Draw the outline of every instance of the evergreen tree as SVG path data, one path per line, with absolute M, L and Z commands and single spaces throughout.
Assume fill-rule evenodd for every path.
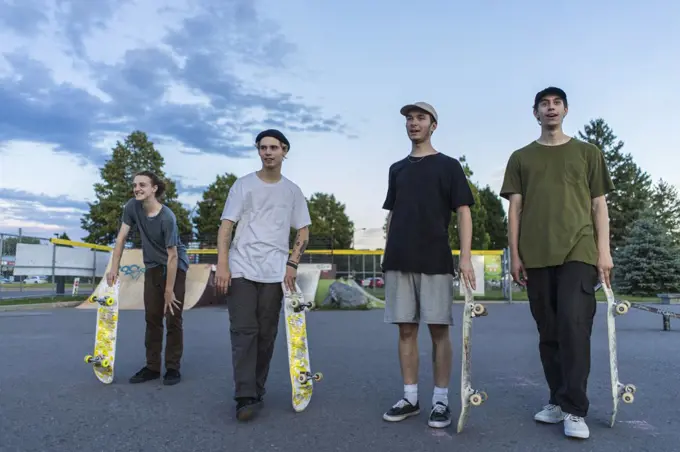
M 144 170 L 152 171 L 166 182 L 166 191 L 160 201 L 171 209 L 175 213 L 182 238 L 185 243 L 191 239 L 192 231 L 188 212 L 177 200 L 177 191 L 174 181 L 167 178 L 163 170 L 164 159 L 144 132 L 135 131 L 128 135 L 123 143 L 117 141 L 111 157 L 100 170 L 101 182 L 94 184 L 96 202 L 88 203 L 90 211 L 81 218 L 81 228 L 89 233 L 83 240 L 90 243 L 109 244 L 114 242 L 120 226 L 123 207 L 128 200 L 133 197 L 132 184 L 136 172 Z M 135 243 L 139 245 L 137 236 L 134 232 L 136 228 L 132 229 L 131 237 Z
M 602 119 L 598 118 L 589 122 L 579 134 L 581 139 L 595 145 L 604 152 L 604 156 L 615 188 L 607 197 L 609 210 L 611 239 L 611 248 L 614 250 L 622 244 L 627 233 L 627 229 L 639 216 L 642 211 L 648 207 L 652 190 L 652 184 L 650 176 L 635 163 L 631 154 L 625 154 L 621 151 L 624 145 L 623 141 L 617 139 L 609 125 Z
M 508 221 L 500 197 L 494 193 L 490 186 L 486 185 L 479 193 L 480 200 L 486 211 L 485 231 L 488 233 L 490 240 L 489 245 L 489 249 L 499 250 L 508 247 L 508 241 L 507 235 L 508 225 Z
M 680 292 L 680 250 L 671 243 L 669 236 L 663 226 L 655 220 L 655 214 L 650 210 L 640 214 L 639 218 L 631 225 L 629 234 L 614 255 L 614 262 L 615 266 L 613 270 L 615 288 L 622 293 L 637 296 L 654 296 L 659 293 Z
M 220 218 L 231 186 L 236 182 L 237 176 L 231 173 L 226 173 L 217 176 L 216 180 L 207 187 L 202 196 L 202 200 L 197 203 L 196 215 L 194 216 L 193 221 L 197 231 L 197 238 L 204 246 L 211 247 L 216 247 L 217 235 L 221 222 Z M 233 232 L 235 233 L 235 227 Z
M 308 202 L 308 207 L 312 223 L 310 230 L 310 242 L 307 249 L 350 249 L 353 240 L 354 230 L 354 224 L 349 218 L 345 212 L 345 205 L 337 200 L 333 194 L 321 193 L 317 192 L 312 195 Z M 295 238 L 296 231 L 291 228 L 290 241 L 291 247 Z
M 482 201 L 479 188 L 470 180 L 473 174 L 474 174 L 467 163 L 465 156 L 461 156 L 459 160 L 468 179 L 468 183 L 473 194 L 474 204 L 471 208 L 472 224 L 473 229 L 472 234 L 472 250 L 488 250 L 492 239 L 486 229 L 487 217 L 486 207 Z M 458 231 L 458 226 L 457 213 L 453 211 L 449 228 L 449 243 L 453 250 L 460 250 L 460 243 Z
M 654 186 L 651 203 L 652 212 L 657 222 L 666 230 L 670 240 L 675 245 L 680 245 L 680 197 L 676 188 L 662 179 Z

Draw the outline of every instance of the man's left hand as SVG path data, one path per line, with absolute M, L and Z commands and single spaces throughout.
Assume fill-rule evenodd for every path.
M 164 307 L 164 316 L 169 310 L 171 315 L 174 315 L 173 306 L 180 310 L 180 302 L 176 298 L 174 292 L 170 290 L 166 290 L 164 294 L 164 301 L 165 299 Z
M 286 272 L 284 280 L 285 285 L 290 292 L 295 292 L 295 288 L 297 273 L 297 269 L 296 269 L 288 265 L 286 267 Z
M 606 251 L 600 251 L 598 256 L 597 267 L 599 274 L 600 281 L 608 287 L 606 288 L 611 288 L 610 277 L 610 273 L 614 266 L 611 254 L 608 250 Z
M 471 256 L 465 257 L 461 256 L 459 268 L 460 272 L 461 282 L 466 284 L 474 290 L 476 289 L 476 280 L 473 265 L 472 267 Z

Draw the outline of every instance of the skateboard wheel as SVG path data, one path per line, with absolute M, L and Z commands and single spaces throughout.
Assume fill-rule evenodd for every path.
M 298 376 L 298 381 L 301 383 L 305 383 L 307 380 L 307 376 L 303 374 L 302 374 Z
M 107 361 L 106 359 L 101 362 L 101 366 L 105 368 L 109 367 L 110 364 L 108 360 Z
M 107 297 L 105 300 L 105 304 L 108 306 L 112 306 L 114 303 L 114 301 L 112 297 Z
M 300 303 L 299 302 L 298 300 L 292 300 L 290 303 L 291 307 L 294 309 L 298 308 Z
M 485 308 L 484 306 L 480 304 L 476 304 L 473 308 L 473 312 L 477 315 L 480 315 L 484 313 L 485 312 Z
M 314 380 L 318 382 L 322 380 L 323 378 L 323 374 L 319 372 L 316 372 L 314 376 Z
M 623 300 L 622 303 L 623 304 L 627 306 L 629 308 L 631 307 L 631 303 L 627 300 Z
M 84 358 L 85 363 L 88 363 L 89 364 L 93 358 L 92 355 L 86 355 Z
M 313 310 L 316 307 L 314 302 L 312 301 L 310 302 L 309 303 L 309 310 Z
M 628 306 L 627 306 L 624 304 L 618 304 L 616 307 L 616 312 L 619 314 L 626 314 L 628 311 Z
M 88 300 L 90 303 L 95 303 L 97 300 L 95 295 L 94 294 L 92 295 L 88 298 Z
M 482 396 L 482 401 L 485 402 L 488 400 L 488 396 L 486 392 L 482 391 L 481 393 L 480 391 L 481 398 Z
M 472 394 L 474 395 L 470 396 L 470 403 L 475 406 L 478 406 L 482 404 L 483 402 L 482 396 L 479 394 Z
M 634 397 L 632 393 L 625 393 L 624 395 L 623 393 L 622 400 L 626 403 L 631 403 L 634 401 Z

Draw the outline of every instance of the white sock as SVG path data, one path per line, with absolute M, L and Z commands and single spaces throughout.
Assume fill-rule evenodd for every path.
M 433 395 L 432 404 L 434 405 L 438 402 L 440 402 L 444 404 L 444 405 L 448 405 L 448 388 L 442 388 L 435 386 Z
M 404 398 L 408 400 L 412 405 L 416 405 L 418 398 L 418 385 L 416 384 L 412 384 L 410 385 L 404 385 Z

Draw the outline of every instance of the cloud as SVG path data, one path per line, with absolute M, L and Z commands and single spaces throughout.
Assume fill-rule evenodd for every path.
M 194 157 L 215 156 L 225 168 L 224 158 L 246 159 L 254 155 L 253 137 L 265 127 L 280 127 L 292 132 L 306 131 L 350 135 L 340 115 L 330 114 L 276 85 L 276 73 L 286 74 L 288 60 L 297 50 L 281 33 L 276 24 L 262 17 L 251 0 L 100 0 L 93 2 L 58 0 L 13 1 L 0 3 L 0 106 L 0 158 L 15 169 L 2 175 L 3 201 L 12 204 L 13 221 L 28 218 L 41 222 L 29 207 L 52 196 L 65 195 L 76 202 L 91 199 L 92 185 L 113 144 L 135 130 L 145 131 L 154 142 L 172 142 L 173 153 Z M 180 197 L 185 203 L 196 198 L 207 181 L 184 175 L 183 169 L 168 165 L 180 184 Z M 72 179 L 54 184 L 54 169 L 72 167 Z M 69 223 L 72 217 L 52 211 L 54 224 Z M 30 158 L 32 166 L 21 168 L 19 163 Z M 41 193 L 40 201 L 28 199 Z

